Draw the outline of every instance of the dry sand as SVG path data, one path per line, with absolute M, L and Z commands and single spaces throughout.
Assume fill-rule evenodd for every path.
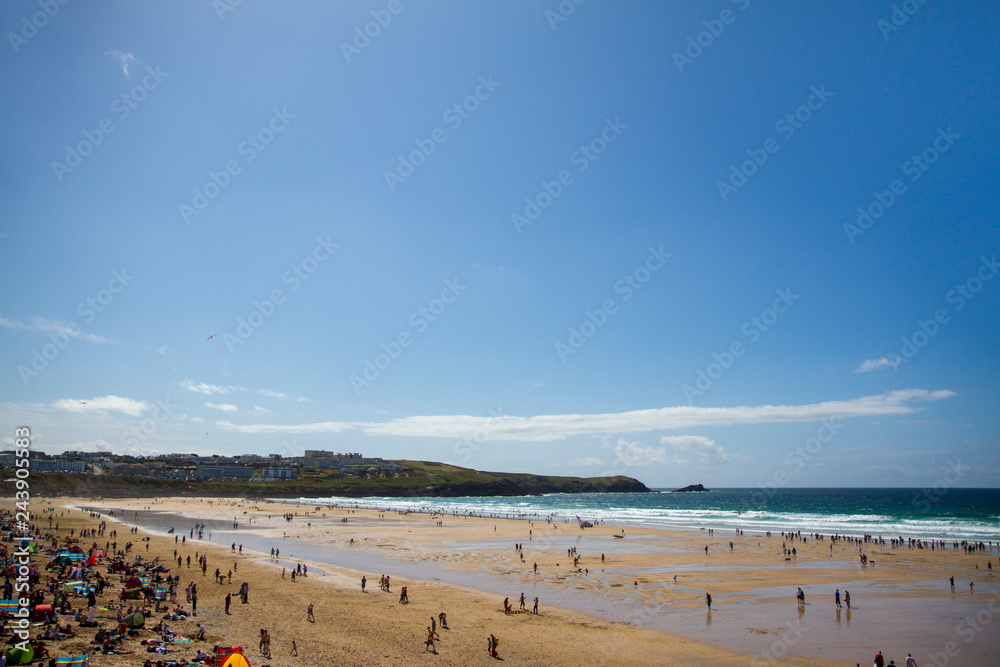
M 985 565 L 997 555 L 863 545 L 863 550 L 877 565 L 861 568 L 858 545 L 814 540 L 787 542 L 799 553 L 786 562 L 781 537 L 627 528 L 625 540 L 614 538 L 623 528 L 604 525 L 582 531 L 574 524 L 485 519 L 221 499 L 34 500 L 33 513 L 52 508 L 61 535 L 97 523 L 73 506 L 115 509 L 116 519 L 174 526 L 186 544 L 158 531 L 130 535 L 127 527 L 117 523 L 119 549 L 127 540 L 136 543 L 131 553 L 144 554 L 147 535 L 150 554 L 170 564 L 175 548 L 182 557 L 208 554 L 208 577 L 195 568 L 180 567 L 181 591 L 192 580 L 199 585 L 199 618 L 172 624 L 173 629 L 192 636 L 201 621 L 208 630 L 208 641 L 165 657 L 192 657 L 199 646 L 242 645 L 252 665 L 410 665 L 419 661 L 452 665 L 491 664 L 486 640 L 491 632 L 500 638 L 499 655 L 508 664 L 567 665 L 739 665 L 763 663 L 759 656 L 781 656 L 781 665 L 869 664 L 877 648 L 901 665 L 910 650 L 925 665 L 928 650 L 944 650 L 948 640 L 956 640 L 960 654 L 951 664 L 995 664 L 995 628 L 977 630 L 968 644 L 956 630 L 961 619 L 983 609 L 1000 611 Z M 451 629 L 438 629 L 437 655 L 423 652 L 427 625 L 443 610 Z M 541 614 L 503 614 L 502 599 L 508 595 L 515 610 L 523 590 L 529 611 L 534 594 L 541 596 Z M 92 665 L 139 665 L 149 655 L 106 656 L 92 654 Z M 248 606 L 234 594 L 230 616 L 223 614 L 223 598 L 245 580 L 251 585 Z M 833 588 L 852 590 L 854 612 L 834 609 Z M 257 654 L 260 628 L 267 628 L 272 638 L 270 661 Z M 900 615 L 908 599 L 919 608 L 951 605 L 950 611 Z M 293 582 L 280 572 L 294 563 L 307 564 L 310 574 Z M 60 656 L 86 652 L 84 641 L 67 640 L 57 645 Z M 231 584 L 212 583 L 216 567 L 225 573 L 236 565 Z M 808 606 L 797 606 L 792 598 L 796 585 L 806 590 Z M 379 576 L 392 574 L 391 594 L 379 590 Z M 189 538 L 195 523 L 207 523 L 202 540 Z M 574 545 L 582 557 L 578 572 L 566 550 Z M 407 585 L 411 603 L 399 605 L 398 591 Z M 281 549 L 281 563 L 269 558 L 269 545 Z M 317 622 L 306 622 L 306 606 L 313 603 Z M 246 543 L 242 554 L 232 554 L 230 542 Z M 960 589 L 953 595 L 946 584 L 951 575 Z M 712 613 L 705 608 L 705 591 L 713 595 Z M 977 595 L 968 594 L 968 580 L 976 579 Z M 361 575 L 368 576 L 367 592 L 360 592 Z M 292 639 L 297 643 L 298 656 L 290 656 Z M 296 513 L 292 522 L 280 517 L 285 512 Z M 521 542 L 524 561 L 513 548 Z

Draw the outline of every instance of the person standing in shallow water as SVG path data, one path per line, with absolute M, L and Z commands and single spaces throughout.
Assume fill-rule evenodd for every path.
M 711 611 L 712 601 L 712 596 L 708 593 L 706 593 L 706 602 L 708 610 L 709 611 Z

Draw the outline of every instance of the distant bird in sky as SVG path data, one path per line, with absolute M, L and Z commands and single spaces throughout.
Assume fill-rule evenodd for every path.
M 217 334 L 213 334 L 206 339 L 206 340 L 210 340 L 215 337 L 216 337 Z

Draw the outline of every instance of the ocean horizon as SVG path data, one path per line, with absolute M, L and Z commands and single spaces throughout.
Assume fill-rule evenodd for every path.
M 719 488 L 704 492 L 677 492 L 671 489 L 653 489 L 652 493 L 547 494 L 535 496 L 431 497 L 301 498 L 286 502 L 382 509 L 392 511 L 416 511 L 572 522 L 579 516 L 582 520 L 627 526 L 688 529 L 741 530 L 757 533 L 790 531 L 794 532 L 927 540 L 1000 542 L 1000 489 L 858 488 Z

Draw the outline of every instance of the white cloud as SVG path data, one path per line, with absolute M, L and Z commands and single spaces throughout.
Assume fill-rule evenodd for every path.
M 267 389 L 259 389 L 257 393 L 262 396 L 278 399 L 285 399 L 289 396 L 285 393 Z
M 195 416 L 196 417 L 191 417 L 190 421 L 197 423 L 201 423 L 205 422 L 205 419 L 201 417 Z
M 188 379 L 184 379 L 181 383 L 181 387 L 189 391 L 200 393 L 206 395 L 227 394 L 234 391 L 246 391 L 242 387 L 232 386 L 223 386 L 206 383 L 200 383 L 196 384 Z
M 167 346 L 164 344 L 157 348 L 157 352 L 161 355 L 165 355 L 166 349 L 167 351 Z
M 729 457 L 721 446 L 717 445 L 714 440 L 701 436 L 662 436 L 659 443 L 670 445 L 676 449 L 695 453 L 699 455 L 702 463 L 723 463 L 728 461 Z
M 257 416 L 265 414 L 271 411 L 258 405 L 256 405 L 248 411 L 248 415 L 249 414 L 253 416 Z
M 90 413 L 106 414 L 111 411 L 120 412 L 132 416 L 139 416 L 145 411 L 152 407 L 149 403 L 112 395 L 83 400 L 70 398 L 57 400 L 52 403 L 52 407 L 61 410 L 77 413 Z
M 222 411 L 229 412 L 233 412 L 238 411 L 238 406 L 231 404 L 217 404 L 206 402 L 205 406 Z
M 460 439 L 480 428 L 485 428 L 493 440 L 531 441 L 538 442 L 562 440 L 570 436 L 650 432 L 660 430 L 673 430 L 707 426 L 819 421 L 825 419 L 911 414 L 919 410 L 910 403 L 944 399 L 957 395 L 951 390 L 930 391 L 919 389 L 909 389 L 846 400 L 800 405 L 776 405 L 721 407 L 717 408 L 681 406 L 616 413 L 551 415 L 528 417 L 505 416 L 497 418 L 460 415 L 428 416 L 413 416 L 381 422 L 349 422 L 335 421 L 288 425 L 270 424 L 237 425 L 227 422 L 218 423 L 221 428 L 244 433 L 333 433 L 356 431 L 377 436 L 435 437 Z
M 257 394 L 262 396 L 282 400 L 294 398 L 285 393 L 268 389 L 258 389 Z M 308 399 L 304 397 L 294 397 L 295 402 L 306 402 Z
M 52 320 L 35 316 L 29 317 L 29 323 L 25 323 L 19 320 L 11 320 L 0 315 L 0 327 L 30 331 L 40 333 L 63 335 L 69 338 L 74 338 L 96 343 L 111 343 L 109 339 L 99 335 L 83 333 L 78 326 L 71 326 L 62 320 Z
M 668 458 L 664 448 L 643 447 L 636 441 L 627 441 L 621 437 L 614 449 L 616 459 L 627 466 L 641 467 L 655 465 L 661 465 L 668 462 Z
M 877 359 L 871 359 L 863 361 L 853 372 L 858 373 L 864 373 L 887 368 L 897 368 L 902 361 L 900 357 L 892 360 L 885 356 Z

